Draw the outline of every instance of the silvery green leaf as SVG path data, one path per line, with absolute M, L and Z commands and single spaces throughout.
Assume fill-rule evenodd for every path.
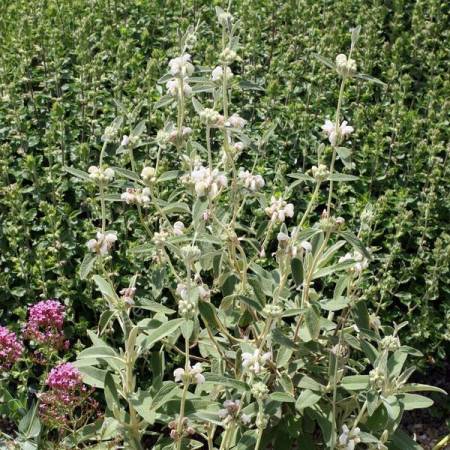
M 323 64 L 332 69 L 335 69 L 335 64 L 328 58 L 327 58 L 315 53 L 313 53 L 313 56 L 319 61 Z
M 200 102 L 194 97 L 192 97 L 192 103 L 197 114 L 200 114 L 204 109 L 204 108 Z
M 311 390 L 307 389 L 302 391 L 295 404 L 295 408 L 299 411 L 301 411 L 306 408 L 314 406 L 321 399 L 321 395 L 314 392 Z
M 110 300 L 117 300 L 117 295 L 109 281 L 106 280 L 98 275 L 93 275 L 93 279 L 96 284 L 98 288 L 104 296 L 105 297 Z
M 162 173 L 158 178 L 157 181 L 158 183 L 173 180 L 179 178 L 180 172 L 179 170 L 173 170 Z
M 363 244 L 354 234 L 348 231 L 342 231 L 338 234 L 343 238 L 350 244 L 358 251 L 365 256 L 368 260 L 372 260 L 372 257 L 365 246 Z
M 300 181 L 308 181 L 313 182 L 315 181 L 314 178 L 309 175 L 305 173 L 291 173 L 287 175 L 288 177 L 293 178 Z
M 147 350 L 151 349 L 154 344 L 162 339 L 167 336 L 171 334 L 180 327 L 183 323 L 185 319 L 173 319 L 173 320 L 166 322 L 156 329 L 149 332 L 146 337 L 142 339 L 141 345 L 143 350 Z
M 284 403 L 295 403 L 296 401 L 293 395 L 290 394 L 286 392 L 274 392 L 269 395 L 270 400 L 279 402 Z
M 425 385 L 427 384 L 414 383 L 410 383 L 401 387 L 399 391 L 407 393 L 410 392 L 419 392 L 424 391 L 437 392 L 442 394 L 447 395 L 447 392 L 445 390 L 435 386 Z
M 431 399 L 420 395 L 414 394 L 405 393 L 397 395 L 398 400 L 403 406 L 405 411 L 413 410 L 416 409 L 427 408 L 433 405 L 434 401 Z
M 353 175 L 348 174 L 336 173 L 332 173 L 328 178 L 329 181 L 334 181 L 338 182 L 345 181 L 354 181 L 359 179 L 358 177 Z
M 25 415 L 20 421 L 18 425 L 18 428 L 20 432 L 26 439 L 30 439 L 39 436 L 41 429 L 41 424 L 39 419 L 38 408 L 38 402 L 35 401 Z
M 305 314 L 304 314 L 306 326 L 309 332 L 312 339 L 315 340 L 317 339 L 320 333 L 320 316 L 313 305 L 311 305 L 305 310 Z
M 384 87 L 387 87 L 387 84 L 376 78 L 366 74 L 358 73 L 359 74 L 355 74 L 354 77 L 357 78 L 374 83 L 379 84 Z
M 65 165 L 63 169 L 68 173 L 76 177 L 87 181 L 92 181 L 90 182 L 94 181 L 90 178 L 88 173 L 81 170 L 66 166 Z
M 319 303 L 322 309 L 329 311 L 336 311 L 341 310 L 348 306 L 350 302 L 350 299 L 342 296 L 335 299 L 328 299 L 320 301 Z
M 89 274 L 92 270 L 97 258 L 97 255 L 93 253 L 87 253 L 84 257 L 79 269 L 80 279 L 84 280 L 85 279 L 86 279 Z
M 131 133 L 131 136 L 135 137 L 139 137 L 146 129 L 146 121 L 144 120 L 142 120 L 135 126 Z
M 165 95 L 153 105 L 154 109 L 158 109 L 163 107 L 166 106 L 170 105 L 175 102 L 175 98 L 169 95 Z
M 140 299 L 135 301 L 134 305 L 131 307 L 136 308 L 143 309 L 151 311 L 158 313 L 162 313 L 166 315 L 170 315 L 175 313 L 176 311 L 154 301 L 146 299 Z
M 113 167 L 114 171 L 120 176 L 124 177 L 142 184 L 142 180 L 138 174 L 130 170 L 123 168 L 117 167 Z
M 361 27 L 360 25 L 357 26 L 351 29 L 351 44 L 353 48 L 356 44 L 358 40 L 360 35 Z
M 369 375 L 353 375 L 351 376 L 347 376 L 343 378 L 341 382 L 341 386 L 347 390 L 351 391 L 364 390 L 368 388 L 369 386 Z
M 207 383 L 216 384 L 226 387 L 229 387 L 235 389 L 239 392 L 245 392 L 250 390 L 250 388 L 245 382 L 221 375 L 217 374 L 209 373 L 204 373 L 205 378 Z

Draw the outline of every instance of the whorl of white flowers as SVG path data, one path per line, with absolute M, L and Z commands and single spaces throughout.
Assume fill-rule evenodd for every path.
M 218 112 L 213 109 L 209 108 L 204 108 L 199 114 L 201 121 L 207 125 L 212 126 L 223 126 L 224 122 L 224 117 Z
M 118 134 L 118 129 L 116 126 L 112 125 L 111 126 L 107 126 L 105 129 L 101 139 L 105 142 L 113 142 L 116 138 Z
M 343 450 L 354 450 L 356 446 L 361 441 L 360 436 L 360 429 L 356 426 L 351 432 L 347 425 L 344 424 L 342 427 L 342 433 L 339 437 L 339 448 Z
M 180 76 L 184 78 L 192 75 L 194 71 L 194 67 L 191 62 L 191 55 L 186 53 L 184 55 L 174 58 L 169 61 L 169 65 L 170 73 L 174 76 Z
M 222 10 L 218 15 L 218 20 L 221 25 L 225 26 L 229 23 L 230 23 L 234 20 L 232 15 L 228 12 Z
M 193 245 L 190 244 L 183 246 L 180 250 L 181 255 L 184 260 L 189 263 L 193 263 L 199 259 L 201 255 L 201 251 L 198 246 Z
M 242 183 L 245 188 L 252 192 L 255 192 L 263 188 L 265 184 L 263 177 L 260 175 L 255 175 L 251 174 L 248 170 L 241 168 L 238 174 L 238 178 Z
M 88 169 L 89 177 L 93 180 L 99 183 L 105 184 L 110 182 L 114 179 L 115 173 L 113 169 L 111 168 L 107 168 L 103 169 L 96 166 L 90 166 Z
M 256 382 L 251 388 L 251 392 L 255 399 L 259 401 L 261 401 L 267 399 L 269 394 L 269 390 L 267 386 L 263 383 L 261 382 Z
M 306 241 L 302 241 L 300 244 L 300 247 L 306 252 L 311 252 L 312 250 L 312 246 L 310 242 Z
M 261 354 L 261 351 L 259 349 L 255 349 L 253 353 L 246 352 L 242 353 L 242 365 L 246 370 L 255 374 L 259 374 L 267 363 L 272 357 L 272 353 L 268 352 Z
M 188 138 L 192 133 L 192 128 L 183 126 L 181 129 L 181 133 L 178 132 L 178 128 L 174 128 L 173 130 L 169 132 L 168 139 L 168 141 L 175 144 L 180 137 L 183 140 Z
M 343 142 L 354 130 L 353 126 L 349 126 L 347 121 L 343 121 L 339 127 L 336 127 L 336 124 L 328 119 L 327 119 L 322 127 L 322 129 L 328 137 L 330 143 L 333 147 L 337 146 Z
M 234 128 L 238 129 L 242 129 L 245 125 L 248 122 L 237 114 L 235 113 L 231 115 L 225 123 L 225 126 Z
M 223 78 L 224 74 L 222 66 L 218 66 L 212 71 L 211 75 L 211 79 L 214 81 L 221 81 Z M 233 77 L 233 73 L 231 69 L 227 66 L 226 67 L 225 71 L 226 77 L 226 79 L 229 80 Z
M 383 338 L 380 343 L 380 345 L 381 349 L 391 351 L 393 352 L 399 349 L 400 345 L 400 341 L 398 337 L 399 336 L 395 336 L 390 335 L 383 337 Z
M 149 188 L 144 188 L 143 190 L 139 189 L 131 188 L 127 188 L 126 191 L 121 194 L 121 200 L 128 204 L 134 204 L 146 207 L 150 206 L 150 192 Z
M 384 385 L 385 377 L 383 371 L 379 368 L 373 368 L 369 373 L 369 381 L 371 386 L 378 390 L 378 389 L 382 389 Z
M 180 84 L 178 79 L 171 79 L 167 81 L 166 86 L 169 95 L 174 96 L 179 96 L 180 94 Z M 181 81 L 184 96 L 189 97 L 192 95 L 192 87 L 188 84 L 188 80 L 189 79 L 185 78 Z
M 269 318 L 276 319 L 282 316 L 283 312 L 283 308 L 281 306 L 272 304 L 266 304 L 263 310 L 263 313 Z
M 343 256 L 339 258 L 339 263 L 346 262 L 344 261 L 354 260 L 355 264 L 351 267 L 351 271 L 357 274 L 359 274 L 365 269 L 368 267 L 368 261 L 364 256 L 363 254 L 355 250 L 353 253 L 347 253 Z
M 191 172 L 189 176 L 184 178 L 187 181 L 193 184 L 197 196 L 202 197 L 206 196 L 213 198 L 217 196 L 220 190 L 228 185 L 228 180 L 226 176 L 218 171 L 218 169 L 213 169 L 212 172 L 209 168 L 202 166 L 198 166 Z
M 117 236 L 115 232 L 109 232 L 103 233 L 98 231 L 96 235 L 97 239 L 90 239 L 86 244 L 88 248 L 91 252 L 96 253 L 102 256 L 108 255 L 112 247 L 117 240 Z
M 347 58 L 347 56 L 343 54 L 339 54 L 336 58 L 336 69 L 338 73 L 339 74 L 343 77 L 350 77 L 354 75 L 356 73 L 357 69 L 356 61 L 355 60 L 351 58 Z
M 186 371 L 184 368 L 178 368 L 174 370 L 174 376 L 175 382 L 180 382 L 184 384 L 202 384 L 205 382 L 205 378 L 202 374 L 203 370 L 201 363 L 197 363 L 192 367 L 188 362 L 188 367 Z
M 155 232 L 152 238 L 153 243 L 158 247 L 163 247 L 165 244 L 169 236 L 169 234 L 168 232 L 164 230 L 160 230 L 159 232 Z
M 234 420 L 239 419 L 243 425 L 248 425 L 252 419 L 248 415 L 243 413 L 239 414 L 241 404 L 240 400 L 225 400 L 223 404 L 223 409 L 218 410 L 218 416 L 222 421 L 223 425 L 227 425 L 230 422 Z
M 319 164 L 318 166 L 313 165 L 311 169 L 311 171 L 313 178 L 317 181 L 323 181 L 327 179 L 330 173 L 327 166 L 323 164 Z
M 237 53 L 233 50 L 229 48 L 225 48 L 222 52 L 220 56 L 220 60 L 223 64 L 228 65 L 232 64 L 237 58 Z
M 294 207 L 292 203 L 288 203 L 282 199 L 278 199 L 272 195 L 271 200 L 271 205 L 265 208 L 266 214 L 270 217 L 273 222 L 284 222 L 287 217 L 292 218 L 294 214 Z
M 146 166 L 142 169 L 140 176 L 141 175 L 142 180 L 147 184 L 151 184 L 155 182 L 156 180 L 156 170 L 154 167 Z

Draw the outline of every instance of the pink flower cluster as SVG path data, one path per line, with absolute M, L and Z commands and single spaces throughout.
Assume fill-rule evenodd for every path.
M 10 331 L 7 327 L 0 326 L 0 370 L 8 369 L 19 359 L 22 354 L 23 350 L 23 345 L 18 339 L 15 333 Z
M 52 347 L 56 349 L 67 348 L 69 342 L 64 340 L 63 328 L 64 318 L 64 306 L 59 302 L 55 300 L 43 300 L 32 306 L 29 310 L 29 318 L 24 330 L 26 338 L 34 340 L 38 343 Z
M 62 363 L 52 369 L 48 375 L 45 383 L 49 389 L 46 393 L 39 394 L 40 403 L 39 410 L 40 416 L 44 423 L 50 427 L 60 427 L 63 425 L 68 425 L 72 421 L 82 420 L 82 417 L 90 416 L 98 410 L 98 405 L 96 401 L 90 397 L 94 389 L 89 389 L 83 383 L 80 371 L 70 363 Z
M 63 363 L 53 368 L 48 375 L 46 382 L 50 389 L 56 390 L 60 390 L 66 392 L 75 390 L 83 385 L 82 381 L 81 374 L 77 368 L 70 363 Z

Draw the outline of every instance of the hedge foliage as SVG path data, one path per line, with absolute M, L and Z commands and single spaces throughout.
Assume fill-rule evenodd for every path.
M 268 136 L 264 157 L 276 171 L 264 175 L 281 180 L 289 173 L 308 166 L 321 135 L 318 127 L 336 102 L 336 88 L 323 90 L 323 84 L 337 82 L 313 55 L 317 53 L 332 58 L 348 39 L 348 29 L 359 23 L 363 29 L 356 58 L 362 71 L 384 80 L 388 88 L 370 83 L 355 83 L 346 96 L 343 114 L 350 109 L 356 128 L 351 159 L 361 180 L 340 190 L 334 200 L 344 218 L 357 225 L 361 219 L 356 212 L 366 205 L 366 214 L 373 216 L 374 229 L 366 239 L 374 251 L 371 288 L 365 294 L 374 309 L 382 311 L 386 321 L 410 321 L 402 340 L 424 351 L 431 361 L 444 358 L 450 335 L 450 231 L 448 94 L 450 87 L 448 75 L 449 3 L 439 0 L 402 0 L 365 2 L 360 0 L 318 1 L 236 0 L 232 9 L 243 21 L 243 50 L 238 72 L 243 78 L 264 86 L 264 90 L 233 100 L 262 127 L 252 130 L 255 137 L 273 129 L 274 140 Z M 145 118 L 151 136 L 164 124 L 164 113 L 155 111 L 154 102 L 161 96 L 156 83 L 165 69 L 168 57 L 175 56 L 177 31 L 197 22 L 203 31 L 197 46 L 200 54 L 212 55 L 220 44 L 205 30 L 214 29 L 214 6 L 222 2 L 199 1 L 87 0 L 36 1 L 4 0 L 0 23 L 0 193 L 0 270 L 2 322 L 10 325 L 25 317 L 25 306 L 43 298 L 61 298 L 71 309 L 73 327 L 68 337 L 84 339 L 85 331 L 99 316 L 92 284 L 81 281 L 77 271 L 94 228 L 87 219 L 91 211 L 86 188 L 61 169 L 66 165 L 86 169 L 95 160 L 102 131 L 121 110 L 127 112 L 129 126 Z M 121 233 L 128 233 L 134 227 L 121 204 L 115 207 Z M 353 189 L 357 199 L 353 204 L 342 201 L 344 189 Z M 139 158 L 154 150 L 149 139 Z M 305 207 L 308 195 L 294 199 L 299 206 Z M 120 258 L 115 270 L 121 271 Z

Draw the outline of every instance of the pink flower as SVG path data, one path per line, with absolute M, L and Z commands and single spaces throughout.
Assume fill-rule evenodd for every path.
M 18 340 L 16 334 L 10 331 L 7 327 L 0 326 L 0 370 L 9 369 L 20 357 L 23 351 L 23 347 L 22 343 Z
M 35 340 L 37 343 L 47 345 L 56 349 L 60 349 L 68 346 L 68 341 L 64 340 L 63 328 L 64 322 L 64 306 L 59 302 L 55 300 L 40 301 L 29 309 L 29 317 L 24 330 L 25 336 L 29 339 Z
M 72 391 L 82 386 L 82 380 L 80 371 L 70 363 L 63 363 L 53 368 L 50 372 L 47 377 L 46 384 L 52 389 L 57 390 L 68 391 Z

